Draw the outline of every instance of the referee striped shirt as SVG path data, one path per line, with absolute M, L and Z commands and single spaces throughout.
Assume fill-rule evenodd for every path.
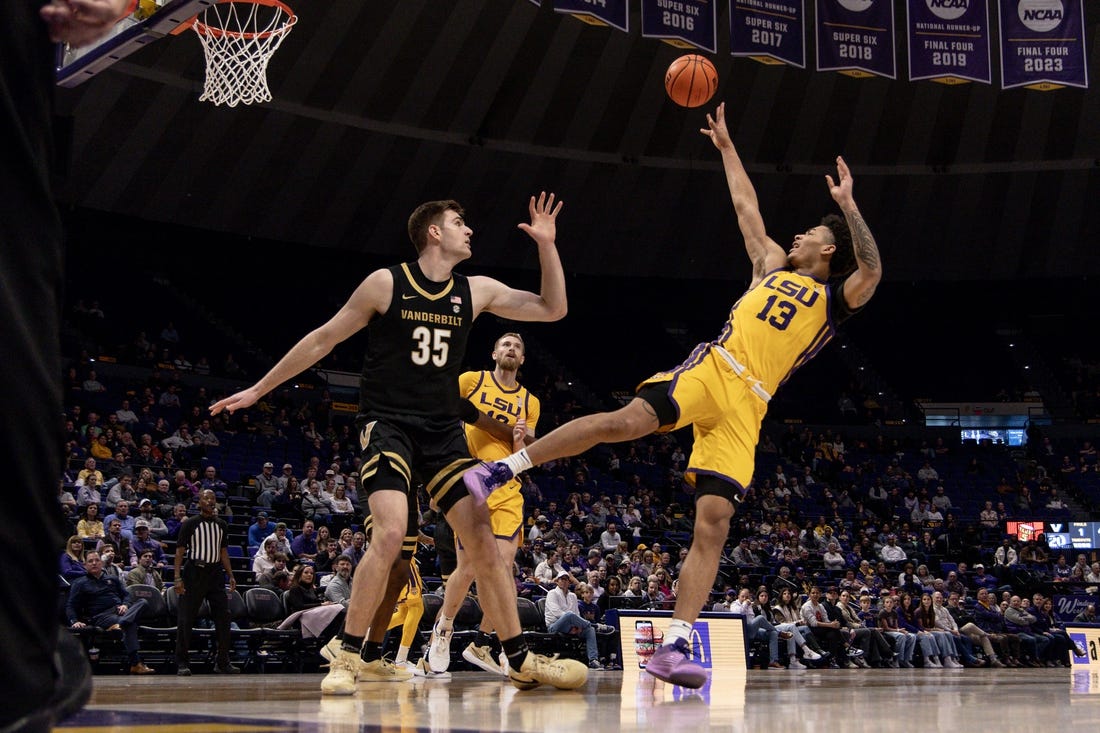
M 221 548 L 228 548 L 228 526 L 225 520 L 216 517 L 204 518 L 200 514 L 186 519 L 181 526 L 178 539 L 178 544 L 186 548 L 185 558 L 194 561 L 204 563 L 220 563 L 221 555 Z

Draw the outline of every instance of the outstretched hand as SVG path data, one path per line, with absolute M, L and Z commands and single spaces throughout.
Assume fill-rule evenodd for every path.
M 708 127 L 699 129 L 701 133 L 709 137 L 718 150 L 733 149 L 733 144 L 728 131 L 725 120 L 725 102 L 719 104 L 713 117 L 708 113 L 706 117 Z
M 237 410 L 250 407 L 258 401 L 260 395 L 256 393 L 254 389 L 250 388 L 234 394 L 215 403 L 209 407 L 210 415 L 216 415 L 226 409 L 231 414 Z
M 129 0 L 52 0 L 41 8 L 40 17 L 48 24 L 50 39 L 55 42 L 64 42 L 74 48 L 89 44 L 104 35 L 125 12 Z
M 837 160 L 838 182 L 834 182 L 832 176 L 827 174 L 825 177 L 830 194 L 836 203 L 843 208 L 848 205 L 854 205 L 853 190 L 853 179 L 847 165 L 841 156 L 837 156 Z
M 555 205 L 555 194 L 542 191 L 537 199 L 532 195 L 529 204 L 530 223 L 519 223 L 518 228 L 525 232 L 538 244 L 553 244 L 556 239 L 556 219 L 562 208 L 564 202 L 560 201 Z

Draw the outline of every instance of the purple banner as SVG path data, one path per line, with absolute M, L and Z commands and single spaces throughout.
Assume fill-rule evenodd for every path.
M 1001 0 L 999 16 L 1001 45 L 1002 88 L 1025 87 L 1044 91 L 1061 88 L 1065 86 L 1088 87 L 1084 31 L 1084 10 L 1082 0 Z
M 907 0 L 909 80 L 927 79 L 946 84 L 957 84 L 972 81 L 991 84 L 990 42 L 987 0 Z
M 1052 601 L 1054 615 L 1063 622 L 1072 621 L 1076 615 L 1084 611 L 1087 604 L 1092 604 L 1096 607 L 1100 607 L 1100 596 L 1094 595 L 1076 594 L 1072 595 L 1054 595 Z
M 608 25 L 624 31 L 629 31 L 629 0 L 554 0 L 554 8 L 557 13 L 568 13 L 587 23 L 594 25 Z
M 746 56 L 763 63 L 786 63 L 803 69 L 806 65 L 805 26 L 805 0 L 730 0 L 730 46 L 732 56 Z
M 893 0 L 817 0 L 817 67 L 819 71 L 837 71 L 854 77 L 880 76 L 896 79 Z
M 641 4 L 642 36 L 662 39 L 674 46 L 682 48 L 697 48 L 715 53 L 717 49 L 716 22 L 716 9 L 715 0 L 642 0 Z

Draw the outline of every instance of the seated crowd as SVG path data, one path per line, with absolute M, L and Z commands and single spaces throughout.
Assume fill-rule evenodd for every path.
M 1072 646 L 1052 608 L 1052 592 L 1094 594 L 1100 586 L 1100 563 L 1004 534 L 1007 520 L 1067 515 L 1074 477 L 1098 471 L 1096 452 L 1089 443 L 1078 446 L 1069 470 L 1048 440 L 1033 447 L 1029 462 L 1015 461 L 1001 448 L 966 448 L 934 437 L 914 445 L 883 437 L 864 440 L 792 427 L 760 436 L 756 477 L 733 523 L 710 610 L 742 613 L 763 649 L 757 658 L 762 667 L 821 665 L 901 667 L 1047 666 L 1065 664 Z M 163 587 L 180 523 L 194 511 L 200 490 L 213 489 L 248 566 L 241 581 L 288 594 L 288 609 L 347 602 L 351 577 L 369 542 L 362 529 L 366 506 L 358 485 L 357 438 L 348 418 L 340 419 L 327 396 L 312 404 L 298 404 L 285 393 L 270 396 L 247 413 L 209 418 L 204 410 L 217 396 L 154 370 L 147 381 L 112 394 L 90 369 L 82 376 L 73 370 L 65 420 L 67 468 L 58 485 L 58 504 L 73 528 L 60 560 L 60 574 L 74 587 L 87 585 L 90 557 L 98 577 L 116 578 L 119 589 L 135 583 Z M 682 481 L 688 447 L 674 435 L 658 435 L 627 445 L 601 446 L 578 458 L 548 463 L 522 476 L 528 518 L 513 570 L 519 595 L 541 597 L 556 589 L 577 595 L 578 614 L 595 630 L 614 624 L 618 608 L 672 608 L 693 525 L 692 496 Z M 243 434 L 256 474 L 222 476 L 222 466 Z M 564 421 L 577 412 L 576 403 L 566 397 L 550 401 L 546 424 Z M 439 575 L 433 548 L 425 541 L 417 556 L 428 585 Z M 428 509 L 421 519 L 423 538 L 431 537 L 439 517 Z M 71 619 L 70 623 L 98 622 L 93 606 Z M 1095 610 L 1085 610 L 1079 620 L 1090 621 Z M 952 502 L 956 490 L 969 500 Z

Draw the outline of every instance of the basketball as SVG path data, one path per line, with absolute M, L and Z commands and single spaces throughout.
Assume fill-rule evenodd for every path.
M 718 83 L 717 70 L 711 61 L 705 57 L 697 54 L 686 54 L 675 59 L 668 68 L 665 75 L 665 88 L 670 99 L 677 105 L 688 108 L 698 107 L 708 102 L 716 92 Z

